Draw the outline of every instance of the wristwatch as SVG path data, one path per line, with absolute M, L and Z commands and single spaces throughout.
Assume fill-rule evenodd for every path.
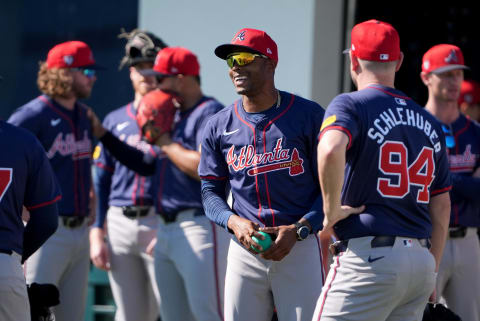
M 297 238 L 298 241 L 302 241 L 306 239 L 310 233 L 310 229 L 305 225 L 299 222 L 295 222 L 294 224 L 296 228 Z

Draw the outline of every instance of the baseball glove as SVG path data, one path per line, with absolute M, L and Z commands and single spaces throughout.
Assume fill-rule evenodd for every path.
M 432 303 L 428 303 L 426 307 L 425 308 L 423 317 L 422 321 L 462 321 L 461 318 L 452 311 L 443 305 L 438 303 L 436 304 Z
M 120 63 L 119 70 L 123 68 L 125 65 L 130 66 L 143 62 L 154 62 L 156 55 L 159 51 L 168 46 L 159 38 L 149 32 L 137 29 L 135 29 L 130 32 L 126 32 L 122 29 L 122 33 L 117 37 L 127 39 L 127 42 L 125 46 L 125 54 Z
M 27 286 L 27 290 L 30 304 L 31 320 L 34 321 L 54 321 L 55 319 L 53 313 L 50 308 L 59 304 L 59 292 L 56 286 L 52 284 L 43 284 L 33 283 Z
M 146 141 L 150 143 L 154 143 L 160 135 L 166 132 L 170 132 L 172 130 L 176 109 L 173 103 L 174 96 L 159 90 L 153 90 L 143 97 L 139 105 L 137 113 L 137 122 L 142 131 L 142 134 Z

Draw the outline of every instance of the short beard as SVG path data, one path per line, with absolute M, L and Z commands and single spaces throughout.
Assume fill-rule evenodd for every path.
M 72 87 L 72 91 L 76 98 L 79 99 L 85 99 L 90 97 L 91 92 L 92 88 L 85 87 L 81 87 L 79 86 L 75 83 L 73 83 Z

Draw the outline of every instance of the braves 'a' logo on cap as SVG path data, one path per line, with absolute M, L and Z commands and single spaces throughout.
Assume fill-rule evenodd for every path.
M 237 39 L 241 41 L 245 40 L 245 31 L 242 31 L 235 37 L 236 41 Z
M 73 56 L 69 55 L 65 55 L 63 58 L 63 59 L 65 63 L 65 64 L 69 66 L 73 64 L 74 60 Z
M 458 58 L 456 53 L 454 49 L 452 49 L 449 54 L 445 59 L 445 62 L 450 64 L 459 62 L 458 61 Z

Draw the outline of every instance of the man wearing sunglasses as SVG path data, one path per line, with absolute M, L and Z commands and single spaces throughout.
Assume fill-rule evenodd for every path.
M 463 53 L 459 47 L 448 44 L 439 44 L 429 49 L 423 56 L 421 78 L 428 89 L 428 99 L 425 108 L 441 122 L 445 134 L 450 170 L 452 174 L 451 209 L 449 230 L 446 244 L 437 279 L 437 298 L 443 296 L 449 308 L 460 316 L 464 320 L 480 321 L 480 279 L 477 274 L 480 269 L 480 247 L 476 231 L 480 225 L 478 192 L 480 188 L 480 179 L 473 175 L 480 165 L 480 126 L 475 122 L 461 114 L 458 105 L 458 101 L 464 76 L 464 70 L 469 68 L 464 64 Z
M 89 265 L 89 253 L 88 224 L 93 221 L 94 210 L 91 201 L 91 173 L 92 136 L 90 124 L 86 116 L 87 107 L 77 101 L 81 99 L 88 98 L 96 80 L 95 72 L 99 67 L 95 62 L 91 49 L 86 43 L 79 41 L 69 41 L 54 46 L 48 53 L 47 61 L 41 62 L 36 83 L 43 94 L 16 110 L 8 120 L 12 124 L 23 127 L 31 131 L 41 142 L 54 171 L 61 188 L 62 198 L 58 204 L 60 217 L 58 230 L 43 246 L 25 262 L 25 272 L 27 283 L 48 283 L 56 285 L 60 293 L 60 305 L 55 308 L 56 321 L 83 321 L 86 301 Z
M 323 217 L 321 196 L 316 171 L 316 140 L 324 112 L 318 104 L 275 88 L 274 75 L 278 60 L 277 44 L 264 31 L 245 28 L 237 32 L 231 42 L 217 47 L 214 53 L 220 58 L 226 60 L 234 87 L 241 98 L 211 118 L 204 130 L 199 174 L 202 180 L 202 195 L 205 212 L 210 219 L 233 234 L 229 247 L 227 271 L 225 286 L 225 320 L 270 320 L 275 307 L 279 320 L 311 320 L 316 300 L 322 288 L 324 273 L 319 242 L 316 233 L 320 228 Z M 265 250 L 255 242 L 254 238 L 264 239 L 260 231 L 269 233 L 274 240 L 270 248 Z M 233 199 L 233 210 L 228 206 L 226 200 L 227 185 L 231 188 Z
M 93 172 L 94 183 L 97 199 L 97 213 L 96 220 L 90 231 L 90 256 L 95 266 L 108 271 L 111 289 L 117 307 L 115 319 L 119 321 L 133 321 L 137 320 L 154 321 L 158 318 L 160 300 L 155 278 L 153 257 L 146 254 L 149 245 L 156 236 L 157 222 L 154 207 L 154 188 L 152 176 L 142 176 L 124 166 L 99 143 L 96 147 L 93 156 L 95 166 Z M 142 71 L 153 67 L 156 54 L 167 45 L 153 33 L 136 29 L 122 34 L 118 37 L 128 39 L 125 48 L 125 55 L 120 64 L 120 69 L 127 66 L 134 93 L 133 101 L 109 113 L 103 121 L 104 126 L 123 141 L 145 153 L 150 152 L 152 147 L 143 140 L 136 118 L 138 107 L 143 97 L 156 88 L 158 84 L 155 75 L 143 76 Z M 108 215 L 108 225 L 103 226 Z M 108 243 L 103 239 L 108 235 Z

